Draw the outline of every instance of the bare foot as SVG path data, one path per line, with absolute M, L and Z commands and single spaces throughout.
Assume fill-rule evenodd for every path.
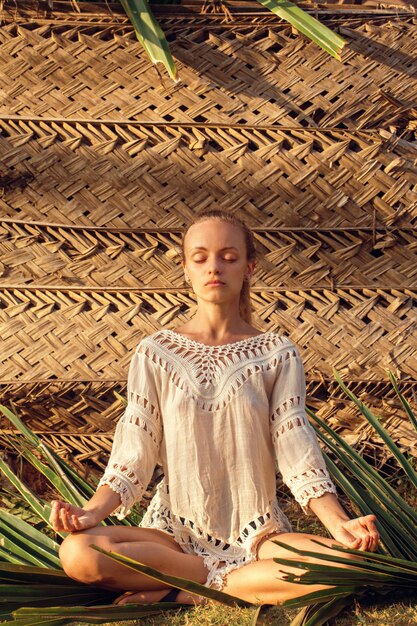
M 121 605 L 136 603 L 144 604 L 160 602 L 169 592 L 169 590 L 165 589 L 163 590 L 137 592 L 126 592 L 117 598 L 112 604 Z M 192 594 L 190 594 L 185 591 L 180 591 L 175 601 L 178 603 L 195 605 L 206 603 L 206 598 Z

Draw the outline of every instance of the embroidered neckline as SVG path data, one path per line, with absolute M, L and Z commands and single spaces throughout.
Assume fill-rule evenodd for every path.
M 211 345 L 191 339 L 185 335 L 171 329 L 163 329 L 162 332 L 168 333 L 171 337 L 178 338 L 196 346 L 202 347 L 210 349 L 223 348 L 234 346 L 238 346 L 247 342 L 256 340 L 261 337 L 265 337 L 269 335 L 273 334 L 273 331 L 266 331 L 262 332 L 257 335 L 253 335 L 244 339 L 233 342 L 223 344 Z
M 163 329 L 146 338 L 139 343 L 137 353 L 151 360 L 160 369 L 167 373 L 170 380 L 203 410 L 211 412 L 224 408 L 235 396 L 248 379 L 255 375 L 280 367 L 283 361 L 292 358 L 299 358 L 295 346 L 286 337 L 270 331 L 227 344 L 210 346 L 194 340 L 169 329 Z

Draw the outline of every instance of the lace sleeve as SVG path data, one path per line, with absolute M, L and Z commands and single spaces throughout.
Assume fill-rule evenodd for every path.
M 123 519 L 130 511 L 133 504 L 140 499 L 150 480 L 154 469 L 157 462 L 162 434 L 162 429 L 158 398 L 158 381 L 150 358 L 143 352 L 139 352 L 139 346 L 131 361 L 128 375 L 127 390 L 127 406 L 116 427 L 110 457 L 104 473 L 99 482 L 98 487 L 107 484 L 120 495 L 121 503 L 114 513 L 118 519 Z
M 270 403 L 270 426 L 278 467 L 285 483 L 291 490 L 295 498 L 306 514 L 312 514 L 309 504 L 309 500 L 322 495 L 327 492 L 337 493 L 335 487 L 329 476 L 317 438 L 305 412 L 305 384 L 304 369 L 298 349 L 291 344 L 282 354 L 281 361 L 277 371 L 277 378 L 272 391 Z

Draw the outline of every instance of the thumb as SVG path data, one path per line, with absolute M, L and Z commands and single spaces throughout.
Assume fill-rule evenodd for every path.
M 350 532 L 346 528 L 340 527 L 339 532 L 335 538 L 335 539 L 339 540 L 343 545 L 349 548 L 356 548 L 361 542 L 361 540 L 357 538 Z

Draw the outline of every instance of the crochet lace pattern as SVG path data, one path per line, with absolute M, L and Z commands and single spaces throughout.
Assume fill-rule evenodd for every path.
M 293 345 L 288 339 L 271 332 L 259 334 L 233 343 L 210 346 L 196 341 L 169 329 L 165 329 L 153 335 L 154 341 L 142 341 L 138 348 L 138 353 L 143 353 L 166 372 L 175 385 L 189 394 L 202 410 L 215 411 L 223 408 L 232 401 L 237 392 L 250 376 L 256 373 L 278 367 L 284 358 L 298 357 L 294 349 L 275 356 L 265 364 L 265 353 L 277 346 Z
M 248 523 L 232 545 L 197 527 L 192 520 L 173 516 L 170 509 L 169 495 L 169 488 L 164 479 L 158 484 L 156 495 L 146 512 L 140 524 L 141 527 L 149 527 L 161 530 L 173 536 L 185 552 L 202 556 L 205 567 L 210 571 L 204 585 L 221 590 L 224 586 L 227 574 L 237 568 L 254 561 L 257 555 L 257 538 L 262 539 L 265 535 L 265 530 L 280 532 L 291 532 L 292 528 L 287 518 L 274 498 L 268 511 Z
M 302 368 L 299 352 L 289 339 L 274 332 L 266 332 L 232 343 L 211 346 L 198 342 L 170 329 L 162 329 L 141 340 L 136 351 L 139 364 L 151 364 L 151 370 L 158 373 L 158 380 L 168 381 L 184 394 L 198 410 L 213 413 L 226 409 L 235 399 L 243 386 L 258 374 L 276 378 L 275 374 L 293 363 Z M 202 556 L 209 571 L 206 585 L 220 589 L 224 586 L 225 576 L 232 570 L 256 559 L 256 546 L 259 539 L 272 532 L 289 532 L 292 528 L 273 497 L 265 509 L 244 524 L 231 544 L 212 532 L 208 532 L 187 516 L 174 515 L 170 507 L 169 486 L 164 478 L 158 486 L 156 493 L 139 526 L 159 529 L 173 535 L 184 551 Z M 141 441 L 150 458 L 156 458 L 163 435 L 163 422 L 156 392 L 152 398 L 146 397 L 135 387 L 128 384 L 128 406 L 118 425 L 121 435 L 120 443 L 122 447 L 124 426 L 128 428 L 129 438 L 133 441 Z M 303 433 L 303 441 L 313 449 L 319 449 L 315 436 L 304 412 L 304 390 L 300 388 L 300 392 L 282 398 L 271 407 L 269 426 L 272 443 L 278 458 L 279 445 L 296 431 Z M 305 512 L 310 513 L 308 501 L 327 492 L 336 492 L 322 459 L 317 465 L 294 469 L 288 466 L 284 479 Z M 115 513 L 120 520 L 128 513 L 133 503 L 140 498 L 146 486 L 134 470 L 121 462 L 116 453 L 111 458 L 99 485 L 106 484 L 120 494 L 121 504 Z M 136 428 L 142 432 L 135 434 Z

